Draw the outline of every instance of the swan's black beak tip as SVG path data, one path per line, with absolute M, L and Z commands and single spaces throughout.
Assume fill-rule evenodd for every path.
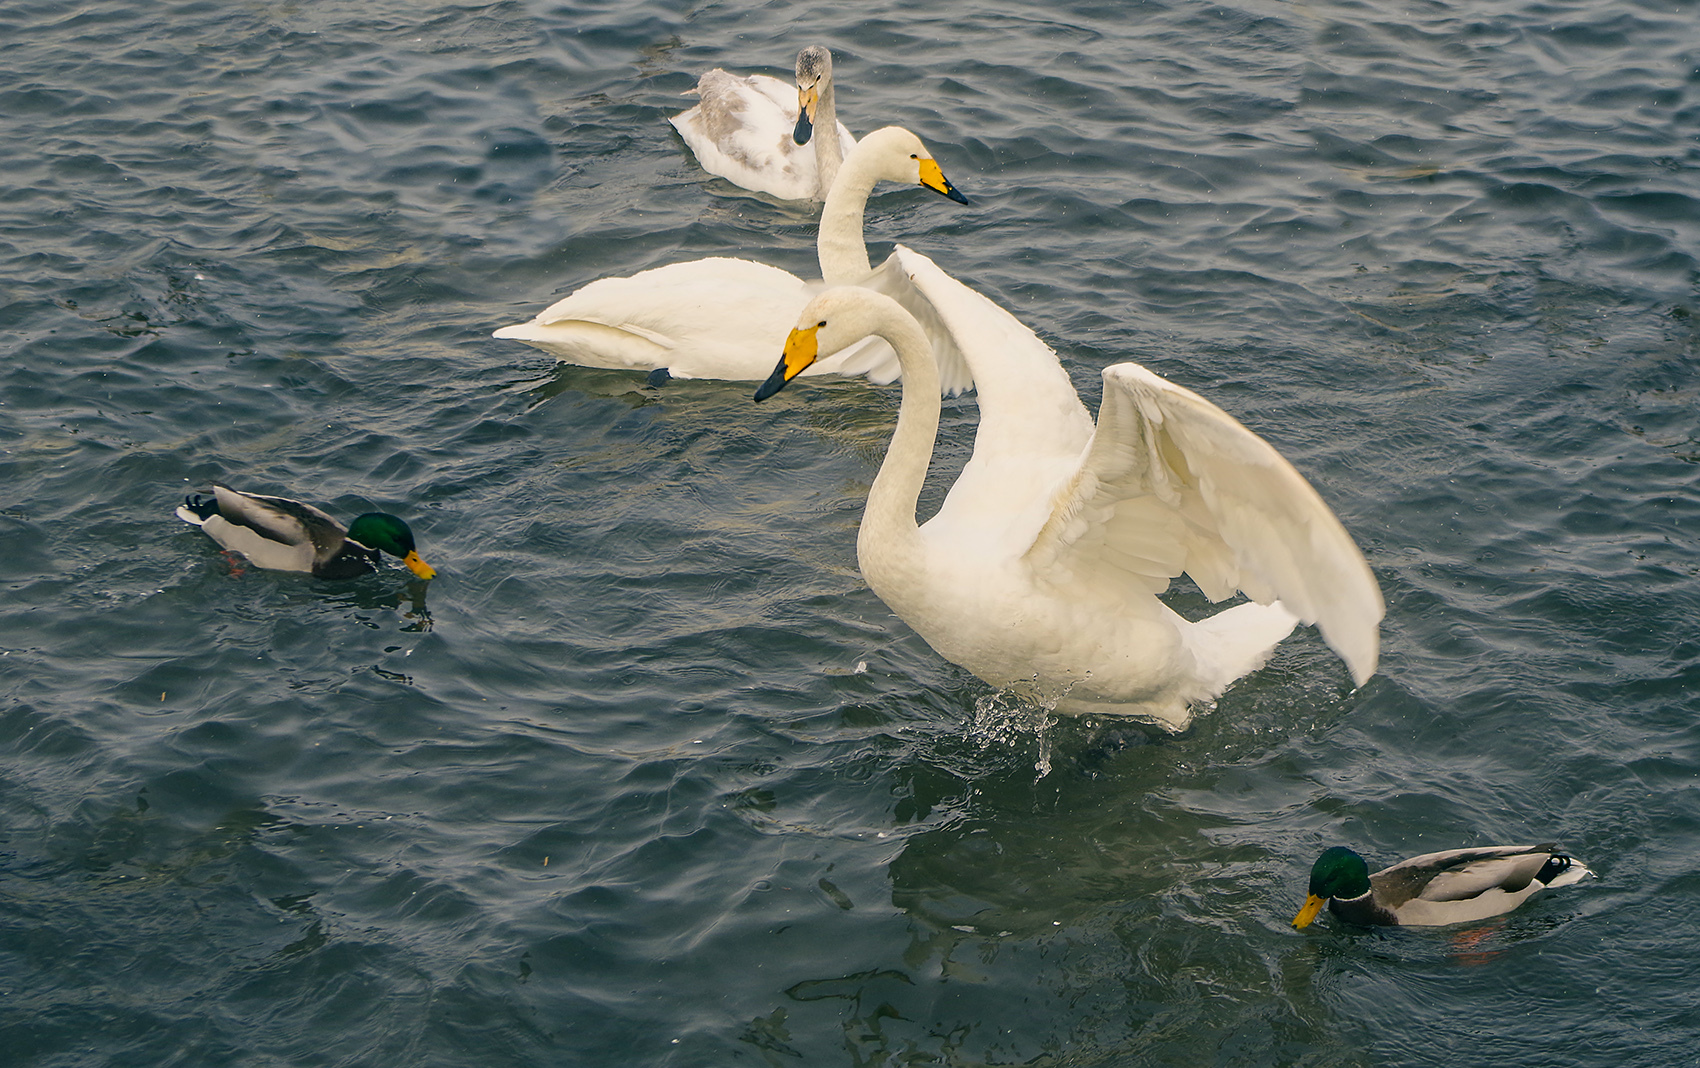
M 787 383 L 784 365 L 782 361 L 771 375 L 757 388 L 754 394 L 754 401 L 759 402 L 764 401 L 780 391 Z

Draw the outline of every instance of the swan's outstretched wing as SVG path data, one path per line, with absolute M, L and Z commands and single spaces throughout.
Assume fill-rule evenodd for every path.
M 985 301 L 937 268 L 929 259 L 899 245 L 891 256 L 857 284 L 895 300 L 917 319 L 932 345 L 935 362 L 939 369 L 942 395 L 953 396 L 975 387 L 974 376 L 951 324 L 936 308 L 932 298 L 913 277 L 916 272 L 949 302 L 959 292 L 974 300 Z M 861 375 L 880 385 L 896 381 L 902 372 L 894 350 L 884 342 L 873 338 L 874 344 L 865 343 L 832 358 L 838 362 L 837 373 L 849 376 Z M 812 283 L 810 297 L 828 288 L 824 283 Z
M 993 301 L 947 274 L 926 256 L 899 244 L 867 285 L 891 297 L 918 319 L 932 342 L 946 389 L 973 387 L 980 416 L 972 455 L 927 529 L 952 541 L 971 538 L 1019 548 L 1029 545 L 1046 516 L 1051 489 L 1068 476 L 1092 433 L 1092 422 L 1053 350 L 1037 335 Z
M 717 69 L 705 73 L 698 82 L 699 105 L 669 119 L 705 170 L 746 188 L 788 199 L 809 199 L 817 195 L 819 181 L 814 144 L 799 147 L 792 138 L 798 115 L 797 85 L 763 75 L 739 77 Z M 846 155 L 856 141 L 840 123 L 841 149 Z
M 858 284 L 893 299 L 916 318 L 932 345 L 934 358 L 940 374 L 941 390 L 944 395 L 955 395 L 973 387 L 974 381 L 963 354 L 951 330 L 912 280 L 901 255 L 904 250 L 902 246 Z M 881 354 L 884 364 L 868 370 L 868 377 L 877 382 L 895 381 L 901 375 L 895 352 L 887 345 Z
M 1376 671 L 1383 601 L 1372 572 L 1337 518 L 1306 481 L 1273 447 L 1209 401 L 1130 362 L 1104 369 L 1104 397 L 1095 432 L 1075 474 L 1053 501 L 1051 514 L 1027 555 L 1036 572 L 1057 568 L 1084 582 L 1132 581 L 1155 594 L 1172 578 L 1186 572 L 1213 601 L 1227 598 L 1237 590 L 1264 604 L 1277 600 L 1303 621 L 1316 624 L 1360 685 Z
M 931 342 L 944 394 L 953 395 L 973 389 L 981 392 L 982 426 L 990 412 L 1006 405 L 1026 433 L 1036 434 L 1048 448 L 1076 452 L 1090 435 L 1091 425 L 1053 351 L 1030 330 L 989 299 L 947 274 L 926 256 L 900 244 L 887 259 L 859 284 L 891 298 L 917 319 Z M 1024 455 L 1034 452 L 1032 440 L 1015 440 L 1016 427 L 1007 419 L 989 442 L 984 435 L 976 443 L 976 455 L 989 445 L 995 452 L 1004 445 Z M 898 375 L 894 362 L 886 381 Z M 1068 437 L 1066 444 L 1056 444 L 1058 434 Z

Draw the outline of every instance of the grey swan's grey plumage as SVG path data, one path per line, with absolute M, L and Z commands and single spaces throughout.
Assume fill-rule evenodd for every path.
M 797 54 L 795 86 L 765 75 L 736 76 L 718 68 L 704 73 L 692 91 L 700 103 L 670 119 L 704 170 L 744 188 L 789 200 L 825 200 L 840 165 L 857 143 L 850 131 L 837 121 L 831 52 L 822 46 L 809 46 Z

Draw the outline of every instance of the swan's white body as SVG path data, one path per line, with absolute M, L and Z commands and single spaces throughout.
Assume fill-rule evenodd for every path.
M 765 75 L 735 76 L 717 68 L 702 75 L 694 92 L 700 103 L 670 119 L 704 170 L 744 188 L 791 200 L 824 200 L 832 186 L 835 172 L 856 143 L 849 130 L 837 121 L 829 51 L 816 45 L 799 52 L 795 86 Z M 806 137 L 810 126 L 816 127 L 813 138 Z M 802 133 L 807 143 L 795 140 Z
M 551 306 L 530 321 L 496 330 L 494 338 L 525 341 L 567 363 L 616 369 L 663 370 L 675 378 L 762 380 L 798 313 L 821 286 L 774 267 L 744 259 L 717 257 L 654 268 L 629 277 L 595 280 Z M 943 389 L 955 394 L 973 385 L 954 341 L 896 253 L 876 271 L 871 270 L 862 231 L 866 201 L 879 180 L 914 182 L 961 200 L 917 137 L 902 128 L 889 127 L 867 135 L 844 163 L 822 213 L 817 249 L 825 285 L 861 284 L 892 296 L 929 327 Z M 870 339 L 818 363 L 809 373 L 865 376 L 878 383 L 892 382 L 902 373 L 894 351 L 884 341 Z
M 780 367 L 756 395 L 769 395 L 807 363 L 792 352 L 812 338 L 822 354 L 872 333 L 889 340 L 903 365 L 903 399 L 888 453 L 870 491 L 858 539 L 858 562 L 871 589 L 940 654 L 998 687 L 1015 689 L 1066 713 L 1099 712 L 1136 716 L 1178 731 L 1189 721 L 1192 707 L 1256 668 L 1300 620 L 1316 623 L 1360 684 L 1376 671 L 1382 599 L 1368 566 L 1336 518 L 1308 484 L 1272 447 L 1208 401 L 1130 362 L 1104 369 L 1104 402 L 1095 428 L 1051 349 L 1013 317 L 941 273 L 928 282 L 933 307 L 953 331 L 975 377 L 981 416 L 972 456 L 933 519 L 918 527 L 915 512 L 939 424 L 938 394 L 924 334 L 902 308 L 866 290 L 840 287 L 818 296 L 799 318 Z M 1182 572 L 1215 601 L 1241 590 L 1253 599 L 1194 624 L 1156 598 Z

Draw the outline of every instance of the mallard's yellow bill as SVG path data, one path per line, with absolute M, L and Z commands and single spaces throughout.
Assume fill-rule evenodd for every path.
M 409 552 L 403 559 L 403 563 L 420 578 L 428 580 L 435 577 L 436 571 L 420 557 L 417 552 Z
M 810 366 L 818 359 L 818 331 L 821 323 L 813 326 L 794 328 L 787 338 L 782 356 L 773 373 L 756 391 L 755 397 L 757 401 L 764 400 L 778 392 L 788 382 Z
M 948 198 L 959 203 L 968 204 L 967 198 L 954 187 L 943 174 L 935 159 L 925 158 L 918 160 L 920 184 L 944 195 Z
M 1292 921 L 1294 928 L 1302 929 L 1310 924 L 1317 916 L 1326 903 L 1326 899 L 1315 894 L 1307 895 L 1307 901 Z

